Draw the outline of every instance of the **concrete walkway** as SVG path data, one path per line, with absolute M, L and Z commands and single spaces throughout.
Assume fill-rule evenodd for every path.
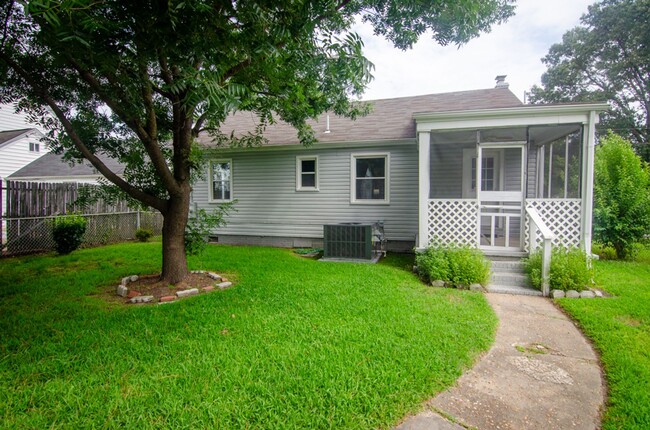
M 470 370 L 459 379 L 456 385 L 427 402 L 425 412 L 405 420 L 396 430 L 461 430 L 465 428 L 496 429 L 597 429 L 600 424 L 600 410 L 604 401 L 604 388 L 597 357 L 589 344 L 572 322 L 546 298 L 500 294 L 485 294 L 500 321 L 495 342 L 491 350 Z M 456 423 L 445 420 L 435 411 L 453 419 Z

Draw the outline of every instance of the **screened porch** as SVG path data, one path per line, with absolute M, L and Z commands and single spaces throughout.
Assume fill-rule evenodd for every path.
M 525 254 L 538 247 L 547 239 L 556 246 L 581 247 L 590 252 L 593 164 L 594 127 L 596 120 L 594 106 L 573 105 L 574 111 L 564 106 L 528 106 L 472 112 L 459 118 L 446 114 L 416 115 L 419 132 L 420 180 L 420 232 L 417 245 L 421 248 L 431 244 L 457 244 L 474 246 L 493 254 Z

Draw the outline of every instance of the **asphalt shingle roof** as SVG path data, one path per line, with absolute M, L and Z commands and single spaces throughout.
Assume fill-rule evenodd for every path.
M 27 133 L 29 131 L 35 129 L 31 129 L 27 128 L 28 129 L 10 130 L 4 131 L 0 131 L 0 147 L 4 146 L 4 144 L 23 134 Z
M 100 175 L 90 163 L 85 160 L 81 163 L 71 165 L 63 159 L 61 154 L 47 153 L 9 176 L 9 179 L 15 179 L 35 177 L 62 177 L 87 176 Z M 99 157 L 111 170 L 117 174 L 122 174 L 124 171 L 124 166 L 115 160 L 101 155 Z
M 416 125 L 412 114 L 426 112 L 438 112 L 513 107 L 522 106 L 522 102 L 507 88 L 486 89 L 455 92 L 369 101 L 372 105 L 372 112 L 364 117 L 357 118 L 356 121 L 330 114 L 330 133 L 326 133 L 326 114 L 322 114 L 317 121 L 309 121 L 310 125 L 314 128 L 318 141 L 322 143 L 374 141 L 412 139 L 416 138 Z M 221 128 L 223 134 L 230 135 L 233 131 L 236 137 L 254 129 L 257 124 L 257 117 L 251 112 L 238 112 L 227 118 Z M 296 131 L 293 127 L 286 123 L 279 121 L 266 128 L 264 135 L 268 140 L 268 145 L 290 145 L 299 143 Z M 213 138 L 204 132 L 198 140 L 202 145 L 213 146 Z

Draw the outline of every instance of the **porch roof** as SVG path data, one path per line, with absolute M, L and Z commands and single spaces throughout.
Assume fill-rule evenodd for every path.
M 590 120 L 591 111 L 598 113 L 609 109 L 609 104 L 603 103 L 582 103 L 535 105 L 523 105 L 511 107 L 435 112 L 422 112 L 414 114 L 417 131 L 422 132 L 441 130 L 485 129 L 490 128 L 521 127 L 539 125 L 587 124 Z

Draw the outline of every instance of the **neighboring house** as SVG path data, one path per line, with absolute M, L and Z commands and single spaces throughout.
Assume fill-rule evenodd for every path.
M 51 183 L 70 182 L 96 184 L 101 176 L 89 162 L 85 160 L 80 163 L 71 164 L 63 159 L 62 155 L 52 153 L 48 153 L 12 174 L 7 179 L 16 181 L 47 182 Z M 121 176 L 124 171 L 124 166 L 113 159 L 100 155 L 99 157 L 112 171 Z
M 372 113 L 355 121 L 325 114 L 312 123 L 319 142 L 309 148 L 300 145 L 294 129 L 283 122 L 268 127 L 264 135 L 269 141 L 261 147 L 216 149 L 210 162 L 207 179 L 193 186 L 193 206 L 209 210 L 224 202 L 236 200 L 236 211 L 227 218 L 228 225 L 215 231 L 215 239 L 222 243 L 320 247 L 323 243 L 323 226 L 327 224 L 382 222 L 389 249 L 402 250 L 425 247 L 432 242 L 466 244 L 479 247 L 488 253 L 522 255 L 541 241 L 541 232 L 553 232 L 555 244 L 580 246 L 590 253 L 593 182 L 594 129 L 599 113 L 608 107 L 602 103 L 547 105 L 523 105 L 499 76 L 497 88 L 372 101 Z M 256 118 L 248 113 L 237 113 L 226 120 L 221 130 L 226 134 L 243 135 L 254 129 Z M 215 147 L 211 137 L 203 134 L 198 141 L 207 147 Z
M 16 113 L 13 105 L 0 105 L 0 179 L 4 180 L 8 176 L 28 164 L 42 156 L 49 151 L 40 140 L 44 135 L 41 127 L 29 123 L 25 115 Z

